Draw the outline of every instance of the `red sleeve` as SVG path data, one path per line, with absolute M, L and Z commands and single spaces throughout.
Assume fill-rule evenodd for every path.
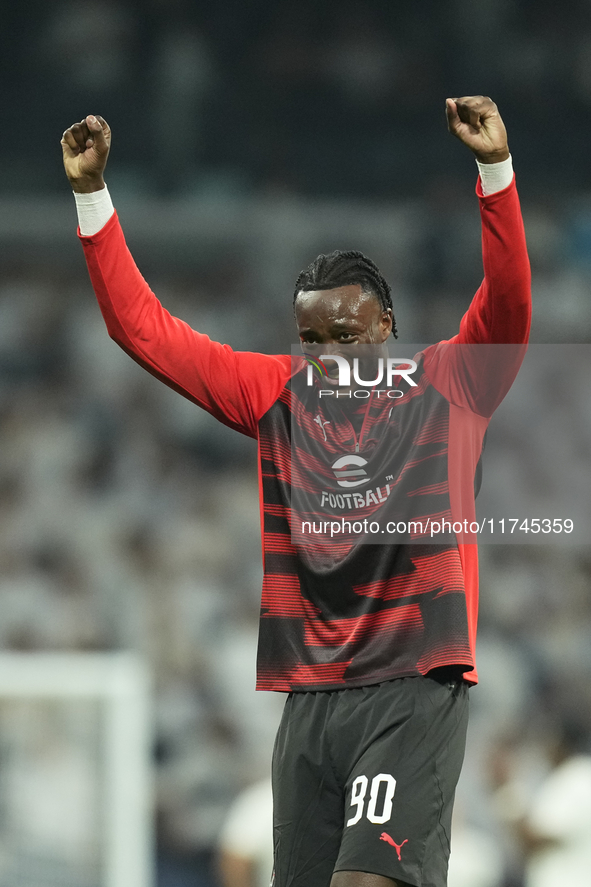
M 110 335 L 135 361 L 169 386 L 209 412 L 223 423 L 249 436 L 256 437 L 258 421 L 276 400 L 291 374 L 290 356 L 274 356 L 245 352 L 235 352 L 229 346 L 214 342 L 165 310 L 150 289 L 137 267 L 128 249 L 116 213 L 104 227 L 94 236 L 80 236 L 92 284 Z
M 483 196 L 479 180 L 477 187 L 482 223 L 482 243 L 484 279 L 461 322 L 459 334 L 450 340 L 428 348 L 424 354 L 425 371 L 433 385 L 452 403 L 489 418 L 509 389 L 523 360 L 531 322 L 531 276 L 519 201 L 514 180 L 507 188 L 488 196 Z
M 518 196 L 514 179 L 508 187 L 489 196 L 483 196 L 479 178 L 476 191 L 479 198 L 482 228 L 482 249 L 484 272 L 484 279 L 461 322 L 459 335 L 452 340 L 462 343 L 505 344 L 525 343 L 528 339 L 531 319 L 531 276 L 523 223 Z

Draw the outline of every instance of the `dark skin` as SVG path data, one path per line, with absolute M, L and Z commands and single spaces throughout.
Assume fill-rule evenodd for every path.
M 300 293 L 297 298 L 295 308 L 297 326 L 303 347 L 323 346 L 337 350 L 339 346 L 359 344 L 383 344 L 391 333 L 392 321 L 391 311 L 383 311 L 377 298 L 371 294 L 364 293 L 359 285 L 355 284 L 329 290 Z M 497 163 L 509 158 L 506 130 L 495 103 L 485 95 L 446 99 L 447 129 L 468 147 L 481 163 Z M 105 186 L 103 175 L 111 145 L 111 131 L 105 120 L 98 116 L 89 115 L 66 130 L 61 140 L 64 167 L 73 190 L 79 193 L 89 193 L 102 190 Z M 351 871 L 334 873 L 329 887 L 414 887 L 404 882 L 369 873 Z M 137 138 L 137 151 L 141 153 L 146 136 L 143 132 Z
M 300 292 L 295 302 L 295 313 L 299 336 L 303 347 L 318 345 L 331 346 L 365 344 L 383 344 L 392 332 L 392 313 L 390 309 L 384 311 L 375 295 L 364 292 L 359 284 L 352 284 L 328 290 Z
M 346 357 L 349 346 L 370 344 L 379 345 L 385 342 L 392 330 L 392 313 L 390 309 L 384 311 L 377 297 L 371 293 L 364 292 L 359 284 L 352 284 L 333 289 L 301 292 L 295 301 L 295 314 L 298 331 L 303 350 L 319 353 L 339 353 Z M 336 364 L 329 362 L 328 367 L 331 376 L 324 380 L 324 385 L 336 384 L 337 370 Z M 340 388 L 341 392 L 345 393 L 352 389 Z M 340 403 L 350 406 L 351 402 L 343 401 Z
M 485 95 L 446 99 L 447 129 L 470 149 L 481 163 L 496 163 L 507 159 L 509 155 L 506 130 L 495 103 Z M 86 193 L 102 190 L 105 186 L 103 176 L 111 144 L 111 129 L 101 116 L 88 115 L 64 131 L 61 142 L 65 172 L 75 192 Z M 145 133 L 138 137 L 137 151 L 140 155 L 145 141 Z

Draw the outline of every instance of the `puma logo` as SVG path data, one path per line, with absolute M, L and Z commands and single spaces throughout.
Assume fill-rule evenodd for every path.
M 399 845 L 392 839 L 390 835 L 385 832 L 381 832 L 380 839 L 385 841 L 395 848 L 399 861 L 401 861 L 401 847 L 409 841 L 406 839 Z

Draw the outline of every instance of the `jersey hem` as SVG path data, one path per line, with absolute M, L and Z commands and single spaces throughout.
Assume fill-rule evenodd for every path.
M 336 682 L 317 684 L 297 684 L 286 681 L 276 680 L 268 683 L 261 681 L 257 682 L 256 690 L 262 692 L 282 692 L 289 693 L 318 692 L 328 692 L 337 690 L 354 689 L 388 682 L 395 679 L 411 677 L 426 677 L 432 669 L 450 666 L 456 666 L 465 670 L 462 676 L 463 680 L 472 685 L 478 684 L 478 680 L 474 665 L 470 663 L 451 660 L 442 662 L 427 671 L 422 672 L 417 669 L 391 672 L 382 672 L 373 676 L 362 677 L 358 679 L 344 682 Z

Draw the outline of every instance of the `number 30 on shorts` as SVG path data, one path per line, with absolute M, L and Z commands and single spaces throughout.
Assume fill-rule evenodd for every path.
M 366 813 L 366 817 L 371 823 L 380 824 L 387 822 L 391 817 L 393 801 L 396 785 L 396 779 L 390 774 L 380 773 L 372 779 L 370 793 Z M 347 827 L 354 825 L 363 817 L 365 802 L 369 781 L 366 775 L 360 775 L 352 783 L 351 806 L 356 808 L 354 815 L 346 823 Z M 380 794 L 384 797 L 381 803 L 381 813 L 377 810 Z M 385 794 L 379 790 L 385 783 Z

